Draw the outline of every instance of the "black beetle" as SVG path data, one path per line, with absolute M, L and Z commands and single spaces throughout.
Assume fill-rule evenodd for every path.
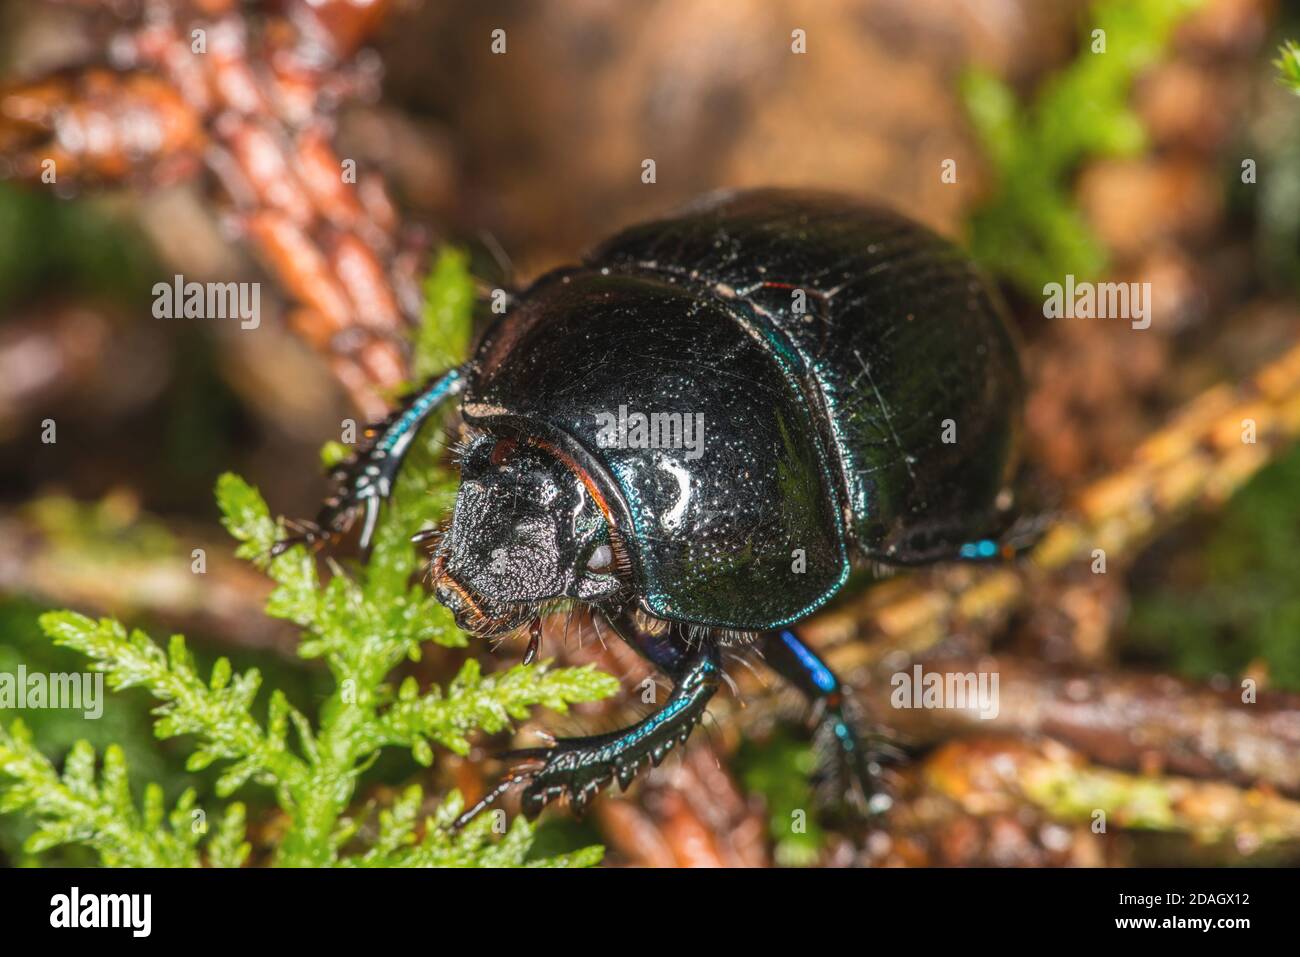
M 375 430 L 376 440 L 334 475 L 340 484 L 307 538 L 339 535 L 364 504 L 363 549 L 415 430 L 443 400 L 459 394 L 467 444 L 455 512 L 431 562 L 434 588 L 462 627 L 488 637 L 533 623 L 527 660 L 536 654 L 541 607 L 558 599 L 589 603 L 630 644 L 674 680 L 674 689 L 662 709 L 624 731 L 570 739 L 520 754 L 526 761 L 469 814 L 475 813 L 517 781 L 524 781 L 523 809 L 530 816 L 563 794 L 579 809 L 613 777 L 626 787 L 647 757 L 657 762 L 690 733 L 722 679 L 721 649 L 748 645 L 817 704 L 817 739 L 831 756 L 827 785 L 870 807 L 884 745 L 860 732 L 838 679 L 789 628 L 833 597 L 857 562 L 902 565 L 1006 554 L 1010 532 L 1006 495 L 1020 430 L 1023 384 L 1015 343 L 995 293 L 957 247 L 901 216 L 830 194 L 764 189 L 713 195 L 669 218 L 629 228 L 597 248 L 583 265 L 551 271 L 514 299 L 465 366 L 436 379 Z

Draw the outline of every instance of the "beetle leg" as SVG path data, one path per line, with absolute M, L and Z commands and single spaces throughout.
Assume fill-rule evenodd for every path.
M 674 747 L 686 741 L 723 678 L 716 648 L 706 641 L 684 653 L 673 672 L 674 688 L 661 710 L 626 729 L 610 733 L 557 740 L 554 746 L 513 752 L 507 757 L 525 762 L 509 774 L 489 795 L 461 815 L 454 826 L 461 827 L 517 782 L 525 784 L 521 804 L 525 816 L 534 819 L 549 802 L 566 795 L 574 810 L 581 812 L 602 787 L 616 779 L 625 790 L 648 759 L 657 767 Z
M 1001 530 L 973 537 L 969 527 L 953 527 L 943 524 L 914 524 L 899 538 L 869 552 L 869 557 L 891 565 L 913 566 L 952 561 L 970 562 L 1009 561 L 1022 555 L 1036 544 L 1058 516 L 1048 512 L 1021 515 Z
M 852 698 L 836 676 L 817 655 L 789 629 L 763 633 L 759 645 L 765 662 L 803 694 L 811 702 L 815 745 L 821 765 L 813 781 L 824 804 L 833 805 L 846 803 L 859 813 L 874 814 L 887 809 L 891 801 L 883 789 L 884 761 L 902 756 L 878 730 L 864 731 L 862 717 Z
M 272 557 L 301 542 L 313 546 L 337 539 L 350 527 L 358 509 L 364 507 L 365 513 L 360 545 L 363 552 L 368 549 L 376 527 L 381 503 L 390 495 L 398 472 L 416 434 L 432 412 L 447 399 L 460 393 L 464 388 L 465 376 L 461 369 L 454 369 L 431 379 L 420 389 L 414 392 L 384 420 L 367 428 L 368 444 L 330 473 L 336 486 L 333 494 L 326 499 L 314 523 L 295 523 L 295 533 L 277 543 L 272 550 Z
M 1000 533 L 997 540 L 999 555 L 1014 558 L 1019 557 L 1033 548 L 1053 525 L 1061 519 L 1060 514 L 1052 510 L 1042 510 L 1022 514 L 1016 518 L 1012 524 Z

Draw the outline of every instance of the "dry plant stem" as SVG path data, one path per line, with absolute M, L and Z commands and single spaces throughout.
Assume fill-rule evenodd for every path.
M 1060 822 L 1091 824 L 1097 811 L 1104 813 L 1108 827 L 1184 833 L 1201 842 L 1230 841 L 1245 853 L 1267 844 L 1300 841 L 1300 803 L 1261 789 L 1241 789 L 1230 785 L 1169 776 L 1142 776 L 1091 767 L 1082 757 L 1058 743 L 982 738 L 947 744 L 926 761 L 922 771 L 926 787 L 957 801 L 966 813 L 985 816 L 1028 804 Z
M 271 651 L 296 660 L 297 634 L 282 622 L 264 615 L 265 600 L 271 588 L 264 576 L 230 557 L 226 546 L 206 546 L 206 572 L 202 575 L 193 574 L 189 555 L 175 554 L 126 559 L 114 555 L 111 575 L 105 575 L 105 562 L 96 553 L 56 547 L 33 522 L 19 514 L 0 512 L 0 594 L 25 595 L 43 603 L 87 609 L 130 620 L 143 613 L 169 627 L 190 634 L 219 636 L 232 646 Z
M 682 761 L 667 774 L 643 782 L 641 794 L 635 800 L 607 797 L 595 803 L 593 811 L 609 850 L 629 865 L 645 867 L 763 867 L 769 863 L 763 818 L 749 807 L 726 771 L 718 766 L 712 749 L 696 746 L 688 749 Z
M 662 830 L 679 866 L 757 867 L 769 864 L 764 818 L 757 809 L 749 804 L 712 748 L 705 742 L 695 742 L 694 746 L 686 749 L 680 761 L 667 761 L 661 772 L 644 783 L 645 792 L 640 803 L 650 809 L 649 819 Z
M 926 671 L 963 672 L 975 669 L 999 676 L 1000 707 L 995 717 L 982 718 L 977 708 L 890 709 L 888 680 L 870 682 L 864 692 L 877 714 L 888 714 L 890 723 L 911 742 L 936 742 L 960 734 L 1003 734 L 1026 738 L 1049 736 L 1069 745 L 1080 754 L 1105 765 L 1151 773 L 1169 773 L 1228 780 L 1244 785 L 1263 784 L 1300 796 L 1300 697 L 1275 693 L 1263 693 L 1258 703 L 1243 704 L 1239 690 L 1220 692 L 1165 676 L 1120 673 L 1056 674 L 1038 664 L 1007 657 L 925 659 Z
M 1285 860 L 1300 840 L 1300 804 L 1265 787 L 1245 789 L 1220 782 L 1122 772 L 1098 767 L 1074 750 L 1056 741 L 980 734 L 947 743 L 900 770 L 896 804 L 879 830 L 859 848 L 832 846 L 832 861 L 876 866 L 1015 867 L 1079 867 L 1122 866 L 1132 863 L 1136 835 L 1144 832 L 1178 838 L 1176 860 L 1188 865 L 1227 866 Z M 1167 840 L 1155 846 L 1162 862 L 1169 863 L 1173 846 Z

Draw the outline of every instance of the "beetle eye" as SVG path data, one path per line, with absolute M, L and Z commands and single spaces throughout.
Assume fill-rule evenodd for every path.
M 592 572 L 602 574 L 611 572 L 613 563 L 613 552 L 609 545 L 599 545 L 592 553 L 587 562 L 587 569 Z
M 491 451 L 489 458 L 490 464 L 495 467 L 499 467 L 503 465 L 514 451 L 517 443 L 511 439 L 503 439 L 495 443 Z

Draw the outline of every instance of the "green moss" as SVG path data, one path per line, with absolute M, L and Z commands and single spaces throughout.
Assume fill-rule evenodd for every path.
M 760 746 L 746 741 L 736 756 L 734 766 L 747 791 L 762 796 L 767 809 L 768 830 L 773 843 L 773 859 L 780 866 L 795 867 L 816 865 L 826 837 L 818 823 L 813 803 L 812 776 L 816 768 L 816 756 L 810 745 L 782 729 Z
M 1106 268 L 1106 254 L 1073 200 L 1070 182 L 1082 161 L 1092 156 L 1133 156 L 1145 148 L 1145 134 L 1127 99 L 1134 79 L 1159 58 L 1175 23 L 1198 5 L 1201 0 L 1100 0 L 1091 7 L 1091 27 L 1083 36 L 1084 47 L 1074 62 L 1042 84 L 1031 103 L 1021 104 L 1002 81 L 984 71 L 971 71 L 962 79 L 961 92 L 970 118 L 992 168 L 995 186 L 987 202 L 974 212 L 970 222 L 971 252 L 992 272 L 1005 276 L 1028 295 L 1038 295 L 1046 283 L 1059 282 L 1066 273 L 1095 278 Z
M 1243 675 L 1254 661 L 1265 663 L 1271 684 L 1300 692 L 1300 590 L 1296 571 L 1300 545 L 1300 453 L 1299 448 L 1261 472 L 1218 515 L 1202 541 L 1189 541 L 1183 553 L 1193 549 L 1199 560 L 1178 563 L 1175 573 L 1151 576 L 1135 590 L 1127 635 L 1127 650 L 1159 661 L 1189 676 L 1203 678 L 1220 673 Z
M 1286 41 L 1279 49 L 1279 58 L 1274 62 L 1279 72 L 1279 80 L 1297 95 L 1300 95 L 1300 44 L 1295 41 Z

